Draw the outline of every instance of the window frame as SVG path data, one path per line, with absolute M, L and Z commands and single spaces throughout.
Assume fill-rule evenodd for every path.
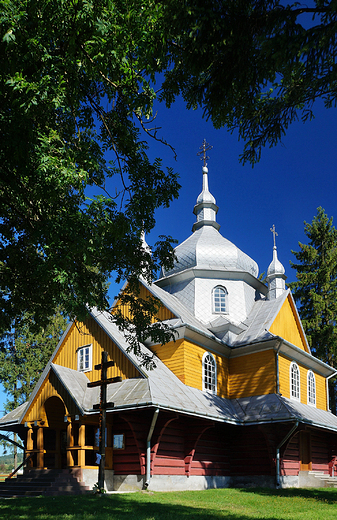
M 301 385 L 300 380 L 300 370 L 298 365 L 296 362 L 292 361 L 290 365 L 290 394 L 290 398 L 297 401 L 300 401 L 301 396 L 300 389 Z M 297 383 L 294 380 L 293 374 L 295 369 L 298 376 L 298 381 L 296 386 L 297 388 L 296 395 L 294 395 L 293 390 L 295 386 L 294 382 Z
M 212 290 L 212 311 L 214 314 L 218 314 L 222 315 L 224 314 L 228 314 L 228 293 L 227 288 L 221 285 L 216 285 Z M 216 294 L 215 294 L 217 290 L 219 290 L 223 291 L 224 295 L 224 300 L 225 310 L 222 310 L 221 301 L 221 296 L 219 296 L 220 300 L 220 310 L 216 310 L 216 301 L 215 303 Z
M 216 360 L 212 353 L 211 353 L 207 351 L 203 354 L 202 363 L 202 390 L 210 393 L 214 395 L 217 395 L 217 365 Z M 209 356 L 213 363 L 214 371 L 213 377 L 206 374 L 206 370 L 208 366 L 207 364 L 206 366 L 206 358 Z M 206 388 L 210 383 L 206 383 L 206 378 L 208 378 L 211 377 L 215 380 L 210 384 L 212 388 Z
M 77 371 L 84 373 L 92 370 L 92 344 L 87 344 L 82 346 L 77 349 Z M 80 369 L 81 357 L 81 352 L 85 351 L 85 349 L 88 349 L 89 355 L 89 359 L 87 368 L 85 365 L 83 369 Z M 85 358 L 85 354 L 84 352 L 84 356 L 83 359 Z
M 308 405 L 316 407 L 316 380 L 314 372 L 312 370 L 308 370 L 307 375 L 307 403 Z M 310 395 L 313 394 L 313 403 L 310 399 Z M 310 384 L 310 379 L 312 384 Z

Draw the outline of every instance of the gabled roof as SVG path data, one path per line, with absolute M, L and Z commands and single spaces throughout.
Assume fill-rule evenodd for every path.
M 153 371 L 141 366 L 137 357 L 133 352 L 128 352 L 128 343 L 111 318 L 109 313 L 92 310 L 91 315 L 104 329 L 118 347 L 138 366 L 142 377 L 131 379 L 127 379 L 121 382 L 108 385 L 107 396 L 108 402 L 114 403 L 114 407 L 109 413 L 129 409 L 157 407 L 163 410 L 171 410 L 185 414 L 231 424 L 243 425 L 247 424 L 292 421 L 298 420 L 304 423 L 330 430 L 337 431 L 337 417 L 328 412 L 274 394 L 230 400 L 185 385 L 155 356 L 156 367 Z M 99 388 L 87 388 L 88 380 L 84 373 L 54 364 L 50 362 L 48 372 L 44 372 L 46 378 L 51 369 L 83 414 L 98 413 L 92 407 L 99 402 Z M 0 420 L 0 429 L 7 429 L 11 426 L 20 424 L 29 403 L 25 403 L 15 410 Z M 141 346 L 144 353 L 151 354 L 147 347 Z M 44 381 L 40 380 L 40 387 Z
M 20 420 L 27 408 L 28 402 L 25 402 L 1 418 L 0 419 L 0 429 L 4 429 L 7 430 L 11 427 L 9 426 L 20 424 Z
M 213 395 L 211 400 L 209 394 L 185 385 L 178 377 L 173 374 L 160 359 L 154 356 L 156 365 L 154 371 L 141 367 L 146 380 L 138 379 L 131 379 L 108 386 L 108 400 L 115 403 L 115 408 L 147 406 L 158 406 L 165 409 L 172 409 L 186 413 L 201 416 L 227 416 L 230 422 L 236 422 L 236 418 L 229 400 L 225 400 Z M 113 340 L 117 346 L 125 352 L 129 351 L 129 345 L 108 313 L 93 310 L 91 314 Z M 139 359 L 131 350 L 128 355 L 139 367 Z M 142 346 L 143 353 L 152 354 L 146 347 Z M 217 413 L 214 408 L 214 399 L 217 403 Z
M 178 326 L 184 325 L 188 325 L 192 328 L 197 329 L 203 334 L 213 338 L 219 341 L 209 329 L 204 325 L 186 308 L 184 304 L 179 301 L 176 297 L 155 284 L 150 285 L 144 280 L 140 278 L 140 281 L 154 297 L 158 298 L 162 303 L 166 307 L 176 316 L 177 316 L 177 320 L 174 324 L 174 329 Z
M 60 382 L 69 394 L 83 415 L 88 408 L 92 408 L 93 404 L 98 403 L 100 393 L 98 387 L 88 388 L 88 379 L 84 373 L 69 368 L 54 364 L 51 364 L 51 370 L 53 371 Z
M 237 346 L 241 345 L 273 338 L 275 336 L 268 331 L 270 327 L 281 308 L 288 295 L 289 291 L 287 291 L 278 298 L 271 300 L 262 299 L 255 302 L 251 311 L 248 317 L 243 324 L 247 325 L 247 329 L 237 336 L 236 340 L 234 341 L 233 346 Z

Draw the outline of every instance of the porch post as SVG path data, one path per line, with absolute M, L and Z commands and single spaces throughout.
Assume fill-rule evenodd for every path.
M 84 450 L 85 444 L 85 424 L 80 424 L 79 428 L 78 443 L 79 447 L 78 454 L 78 466 L 82 468 L 83 467 L 85 466 L 85 448 Z
M 71 449 L 74 445 L 73 427 L 72 425 L 71 418 L 68 418 L 69 422 L 67 424 L 67 467 L 73 467 L 74 465 L 74 460 L 73 453 Z
M 44 451 L 43 432 L 43 427 L 39 426 L 37 430 L 37 468 L 42 469 L 44 466 Z
M 28 426 L 27 433 L 26 452 L 26 457 L 27 457 L 32 454 L 34 448 L 33 441 L 33 428 L 30 426 Z M 29 461 L 29 467 L 33 467 L 33 461 L 31 458 Z

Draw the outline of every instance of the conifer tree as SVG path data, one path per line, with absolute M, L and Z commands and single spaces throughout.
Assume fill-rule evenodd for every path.
M 297 263 L 291 263 L 291 267 L 296 269 L 297 281 L 289 284 L 299 308 L 300 317 L 312 351 L 317 357 L 331 366 L 337 368 L 337 326 L 336 322 L 337 314 L 337 231 L 333 225 L 333 219 L 328 217 L 323 208 L 319 207 L 312 223 L 305 222 L 305 233 L 309 240 L 308 244 L 299 243 L 300 252 L 291 251 L 297 259 Z M 337 382 L 334 378 L 329 380 L 330 406 L 331 410 L 336 413 Z
M 14 321 L 12 329 L 4 334 L 0 339 L 0 382 L 3 386 L 8 397 L 5 407 L 5 411 L 11 411 L 28 399 L 59 340 L 67 325 L 67 317 L 58 309 L 45 328 L 38 328 L 31 314 L 25 313 L 21 318 Z

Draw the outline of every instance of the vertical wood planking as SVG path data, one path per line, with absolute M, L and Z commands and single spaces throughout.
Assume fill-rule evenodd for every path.
M 275 356 L 273 349 L 261 352 L 255 353 L 229 359 L 229 398 L 236 398 L 273 393 L 276 391 L 276 379 Z
M 105 350 L 109 353 L 109 358 L 115 362 L 115 366 L 108 369 L 107 378 L 111 377 L 120 376 L 124 379 L 129 378 L 140 377 L 140 373 L 125 355 L 113 342 L 107 335 L 103 329 L 97 324 L 93 318 L 89 318 L 84 322 L 76 322 L 73 327 L 60 350 L 54 359 L 54 363 L 77 371 L 77 352 L 79 348 L 92 343 L 92 366 L 100 364 L 102 351 Z M 94 381 L 100 378 L 100 371 L 93 369 L 85 373 L 90 381 Z
M 161 305 L 156 315 L 152 319 L 152 323 L 158 321 L 163 321 L 177 317 L 173 313 L 162 304 Z M 122 315 L 130 319 L 131 317 L 130 306 L 126 304 L 121 304 L 119 299 L 116 305 L 112 310 L 112 314 L 114 311 L 114 309 L 118 309 L 121 311 Z M 139 286 L 139 298 L 146 300 L 148 298 L 154 298 L 150 291 L 146 288 L 140 283 Z
M 182 339 L 175 342 L 171 342 L 163 346 L 153 346 L 152 350 L 183 383 L 194 388 L 202 390 L 202 359 L 205 352 L 208 352 L 208 350 L 185 339 Z M 217 394 L 222 397 L 228 397 L 228 359 L 216 353 L 212 352 L 217 364 Z
M 292 360 L 280 354 L 279 357 L 279 372 L 280 392 L 285 398 L 290 398 L 290 367 Z M 327 410 L 326 379 L 321 375 L 314 372 L 316 385 L 316 407 L 323 410 Z M 303 404 L 307 404 L 307 375 L 309 369 L 298 363 L 297 362 L 300 372 L 300 400 Z
M 301 327 L 297 313 L 290 295 L 289 294 L 271 326 L 268 328 L 271 333 L 281 337 L 303 350 L 308 351 L 305 341 L 305 337 Z

